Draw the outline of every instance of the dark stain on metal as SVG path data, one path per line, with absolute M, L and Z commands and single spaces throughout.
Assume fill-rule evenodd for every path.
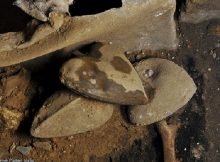
M 111 64 L 115 69 L 116 70 L 124 73 L 128 73 L 129 74 L 132 70 L 132 69 L 129 64 L 120 57 L 118 56 L 114 56 L 112 61 L 110 62 Z
M 127 90 L 123 85 L 118 84 L 113 80 L 108 78 L 107 74 L 99 69 L 95 63 L 89 60 L 84 59 L 84 65 L 77 70 L 76 73 L 79 77 L 80 82 L 76 82 L 70 86 L 73 88 L 86 96 L 90 96 L 96 99 L 114 103 L 128 104 L 128 101 L 131 105 L 138 104 L 144 104 L 148 101 L 147 100 L 143 92 L 139 90 L 131 91 Z M 67 78 L 66 82 L 69 79 Z

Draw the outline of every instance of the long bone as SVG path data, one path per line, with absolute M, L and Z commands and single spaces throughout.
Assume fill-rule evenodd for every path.
M 177 134 L 177 132 L 181 125 L 179 124 L 181 123 L 176 123 L 168 124 L 166 120 L 165 119 L 157 123 L 157 127 L 162 138 L 163 144 L 164 158 L 164 162 L 178 162 L 180 161 L 176 158 L 175 147 L 175 142 Z
M 42 33 L 45 33 L 44 29 L 41 24 L 38 28 L 41 28 L 40 32 L 32 36 L 31 40 L 34 40 L 26 46 L 22 46 L 22 44 L 16 45 L 6 50 L 0 48 L 0 67 L 7 66 L 19 63 L 42 56 L 67 47 L 74 49 L 88 43 L 96 41 L 107 42 L 112 42 L 116 44 L 126 51 L 131 51 L 143 49 L 163 49 L 161 48 L 175 49 L 177 44 L 174 19 L 173 17 L 175 9 L 175 0 L 135 0 L 133 1 L 123 0 L 123 7 L 116 9 L 112 9 L 105 12 L 94 15 L 74 17 L 64 17 L 62 26 L 54 31 L 53 27 L 48 35 L 42 38 Z M 6 33 L 8 38 L 5 38 L 5 34 L 0 35 L 0 47 L 5 43 L 6 39 L 10 38 L 10 33 Z M 11 33 L 13 37 L 17 33 Z M 57 15 L 60 21 L 60 16 L 58 13 Z M 54 22 L 56 22 L 56 15 L 54 18 Z

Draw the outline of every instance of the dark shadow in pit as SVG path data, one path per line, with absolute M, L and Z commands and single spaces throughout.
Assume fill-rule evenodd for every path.
M 176 20 L 179 20 L 180 17 L 182 12 L 184 12 L 186 9 L 186 5 L 187 1 L 186 3 L 187 0 L 176 0 L 176 8 L 175 15 L 174 16 Z
M 124 120 L 128 123 L 131 123 L 128 117 L 129 113 L 128 115 L 129 111 L 128 113 L 128 106 L 121 106 L 120 109 L 121 116 L 122 116 Z
M 48 55 L 37 58 L 23 63 L 22 66 L 23 66 L 28 70 L 32 72 L 32 80 L 37 83 L 37 93 L 33 99 L 29 108 L 30 109 L 29 113 L 22 123 L 21 123 L 19 128 L 17 132 L 16 132 L 18 136 L 30 136 L 30 131 L 31 127 L 34 117 L 39 110 L 42 106 L 46 99 L 50 97 L 52 94 L 61 89 L 65 89 L 66 87 L 60 82 L 59 75 L 59 70 L 63 64 L 65 62 L 71 58 L 74 57 L 71 53 L 66 55 L 62 53 L 62 50 L 60 50 L 55 52 Z
M 204 103 L 202 99 L 204 83 L 203 76 L 196 68 L 195 63 L 195 61 L 193 57 L 187 57 L 187 55 L 184 61 L 185 67 L 190 75 L 196 83 L 197 89 L 196 93 L 189 103 L 186 106 L 185 110 L 181 115 L 180 120 L 181 118 L 181 122 L 184 126 L 179 130 L 178 135 L 176 139 L 177 156 L 180 160 L 181 156 L 183 161 L 191 161 L 204 162 L 205 160 L 205 156 L 204 151 L 208 151 L 208 143 L 207 139 L 204 134 L 205 126 L 205 108 Z M 199 158 L 197 159 L 193 156 L 195 156 L 192 151 L 197 149 L 199 153 L 200 154 L 201 154 Z M 199 112 L 195 112 L 195 108 L 199 108 Z
M 4 0 L 0 1 L 0 34 L 3 33 L 10 32 L 14 32 L 19 31 L 25 28 L 26 24 L 31 20 L 31 17 L 29 16 L 20 9 L 14 5 L 13 4 L 14 0 Z
M 107 10 L 114 8 L 118 8 L 122 7 L 122 1 L 120 0 L 87 0 L 75 0 L 75 3 L 71 6 L 70 7 L 70 12 L 72 16 L 76 16 L 89 15 L 95 14 L 106 11 Z

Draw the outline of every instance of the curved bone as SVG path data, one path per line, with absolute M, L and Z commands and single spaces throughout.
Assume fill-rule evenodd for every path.
M 94 15 L 75 17 L 71 18 L 65 16 L 63 24 L 60 28 L 43 39 L 33 38 L 31 39 L 40 40 L 27 47 L 20 49 L 16 47 L 10 50 L 0 52 L 0 67 L 15 64 L 39 57 L 66 47 L 76 48 L 82 45 L 96 41 L 107 42 L 111 41 L 114 43 L 119 45 L 122 49 L 130 51 L 145 49 L 158 49 L 165 48 L 172 49 L 176 48 L 176 40 L 175 23 L 173 17 L 175 9 L 175 0 L 139 0 L 131 1 L 123 0 L 123 7 L 116 9 L 112 9 L 102 13 Z M 0 35 L 0 41 L 1 43 L 4 36 Z M 38 38 L 38 35 L 33 36 Z
M 26 29 L 22 32 L 11 32 L 4 34 L 0 35 L 0 43 L 1 47 L 0 51 L 3 52 L 11 51 L 12 50 L 16 48 L 18 49 L 22 49 L 26 47 L 28 47 L 34 44 L 43 39 L 52 33 L 53 33 L 62 26 L 64 18 L 64 16 L 65 15 L 53 12 L 49 15 L 49 19 L 48 23 L 46 23 L 39 25 L 39 22 L 35 20 L 33 20 L 27 25 Z

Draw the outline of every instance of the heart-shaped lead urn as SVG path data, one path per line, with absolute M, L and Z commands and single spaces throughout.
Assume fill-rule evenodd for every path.
M 36 137 L 43 138 L 47 138 L 67 136 L 85 132 L 90 131 L 94 129 L 99 127 L 107 122 L 111 117 L 114 109 L 119 107 L 112 104 L 104 103 L 97 101 L 88 99 L 75 95 L 71 92 L 66 90 L 61 91 L 57 92 L 48 99 L 44 104 L 34 119 L 31 130 L 31 134 Z
M 164 59 L 155 58 L 151 58 L 138 63 L 135 67 L 139 75 L 143 82 L 146 91 L 149 95 L 150 100 L 148 104 L 144 105 L 133 106 L 129 107 L 129 117 L 132 123 L 139 125 L 147 125 L 161 120 L 171 115 L 186 104 L 192 97 L 196 90 L 196 86 L 191 78 L 184 69 L 172 62 Z
M 107 102 L 115 103 L 123 105 L 136 105 L 145 104 L 148 100 L 146 95 L 141 81 L 137 73 L 130 62 L 128 61 L 123 52 L 116 47 L 112 45 L 104 45 L 96 44 L 90 54 L 91 57 L 74 58 L 65 63 L 61 69 L 61 80 L 67 87 L 80 94 L 88 97 Z

